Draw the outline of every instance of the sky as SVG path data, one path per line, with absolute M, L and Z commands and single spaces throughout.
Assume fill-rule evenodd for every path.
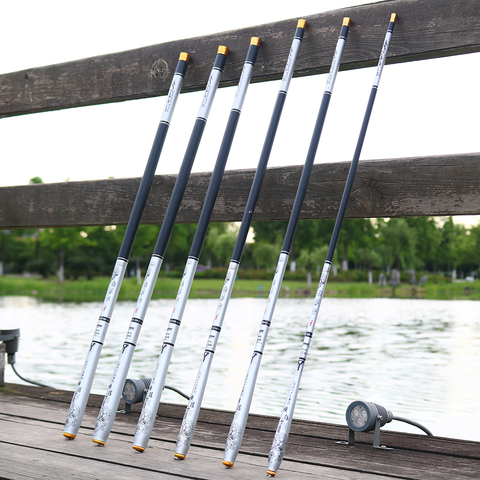
M 292 36 L 298 19 L 315 13 L 372 2 L 341 0 L 325 0 L 290 2 L 256 2 L 255 6 L 238 4 L 233 11 L 221 1 L 185 2 L 180 10 L 175 2 L 140 0 L 135 2 L 90 0 L 77 3 L 54 0 L 2 2 L 2 25 L 0 41 L 4 47 L 0 59 L 0 74 L 151 45 L 183 38 L 199 36 L 281 20 L 292 19 Z M 85 107 L 0 119 L 0 158 L 3 165 L 0 186 L 27 184 L 32 177 L 39 176 L 45 183 L 142 176 L 165 101 L 164 97 Z M 475 120 L 480 104 L 477 85 L 480 71 L 480 53 L 385 67 L 360 160 L 479 152 L 478 124 Z M 338 73 L 315 163 L 351 161 L 375 72 L 373 68 Z M 268 166 L 299 165 L 304 163 L 326 80 L 326 74 L 292 80 L 292 82 Z M 279 81 L 250 85 L 226 169 L 256 168 L 278 89 Z M 201 103 L 203 91 L 180 95 L 156 174 L 177 174 Z M 212 171 L 237 87 L 218 89 L 193 169 L 197 172 Z M 477 222 L 477 218 L 460 217 L 464 221 Z

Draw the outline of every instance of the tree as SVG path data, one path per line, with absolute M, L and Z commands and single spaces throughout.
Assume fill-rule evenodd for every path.
M 339 255 L 342 260 L 342 270 L 348 271 L 349 249 L 354 253 L 358 248 L 367 247 L 371 244 L 372 239 L 374 235 L 374 227 L 370 219 L 356 218 L 358 219 L 346 219 L 343 221 L 339 236 L 337 248 L 340 247 Z
M 306 258 L 319 248 L 328 247 L 335 220 L 299 220 L 296 229 L 294 241 L 290 255 L 291 261 L 299 260 L 301 266 L 305 266 L 304 262 Z M 300 260 L 302 253 L 304 257 Z
M 416 250 L 417 236 L 415 230 L 408 225 L 407 221 L 403 218 L 390 218 L 381 228 L 379 232 L 382 244 L 388 246 L 383 252 L 388 252 L 394 267 L 399 270 L 410 268 L 414 268 L 419 264 L 416 255 Z
M 369 284 L 373 283 L 372 268 L 377 268 L 381 267 L 382 263 L 382 255 L 375 248 L 371 247 L 364 247 L 356 250 L 355 255 L 356 261 L 367 268 L 368 274 L 368 282 Z
M 416 233 L 416 254 L 418 261 L 418 267 L 422 266 L 426 269 L 434 270 L 437 260 L 438 249 L 441 237 L 441 232 L 434 217 L 409 217 L 405 219 L 410 228 L 412 228 Z
M 322 245 L 324 246 L 316 247 L 311 250 L 303 249 L 297 259 L 298 265 L 305 268 L 307 272 L 307 287 L 310 288 L 312 280 L 312 275 L 311 273 L 314 268 L 323 266 L 327 253 L 328 249 L 328 245 Z
M 188 257 L 195 233 L 196 229 L 196 224 L 175 224 L 173 229 L 165 255 L 166 271 L 173 267 L 183 268 Z
M 65 272 L 65 259 L 66 255 L 79 252 L 80 246 L 85 240 L 86 236 L 81 227 L 75 227 L 71 228 L 41 229 L 39 236 L 39 244 L 42 250 L 47 250 L 47 255 L 43 255 L 44 260 L 47 256 L 49 250 L 55 253 L 57 257 L 57 274 L 60 282 L 64 282 Z M 81 261 L 79 262 L 85 269 L 87 266 L 87 259 L 82 257 Z
M 271 269 L 275 268 L 281 249 L 281 245 L 277 244 L 271 244 L 263 241 L 261 242 L 255 242 L 254 247 L 252 253 L 253 258 L 258 268 L 262 268 Z
M 222 267 L 226 266 L 231 258 L 235 244 L 238 232 L 238 227 L 233 223 L 214 223 L 209 226 L 204 248 L 207 256 L 207 265 L 212 266 L 218 266 Z

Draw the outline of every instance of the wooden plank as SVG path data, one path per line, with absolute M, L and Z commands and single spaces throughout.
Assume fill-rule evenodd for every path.
M 103 397 L 91 394 L 87 414 L 75 442 L 65 442 L 61 433 L 71 393 L 31 387 L 21 387 L 10 384 L 0 391 L 0 444 L 15 444 L 19 446 L 43 450 L 51 454 L 71 455 L 73 464 L 79 458 L 125 465 L 136 465 L 149 471 L 166 471 L 189 479 L 194 472 L 200 479 L 209 468 L 209 478 L 259 478 L 264 476 L 266 461 L 277 422 L 275 417 L 252 415 L 234 468 L 226 473 L 221 466 L 224 443 L 233 413 L 203 408 L 189 455 L 184 462 L 173 462 L 174 447 L 185 406 L 162 404 L 147 451 L 141 455 L 132 455 L 131 444 L 138 414 L 118 415 L 105 449 L 95 447 L 91 442 L 92 428 Z M 381 442 L 396 449 L 386 452 L 372 449 L 372 434 L 358 434 L 355 446 L 337 445 L 334 441 L 347 438 L 347 427 L 298 420 L 294 419 L 284 460 L 280 472 L 287 478 L 353 478 L 364 479 L 388 477 L 410 479 L 477 478 L 480 467 L 480 443 L 394 432 L 382 432 Z M 17 396 L 13 392 L 23 392 L 32 398 Z
M 173 455 L 174 443 L 151 439 L 145 453 L 140 455 L 132 450 L 130 441 L 123 436 L 112 433 L 105 448 L 95 446 L 91 441 L 91 432 L 86 433 L 81 429 L 75 441 L 65 441 L 49 423 L 30 420 L 11 420 L 0 413 L 0 445 L 10 453 L 5 471 L 11 471 L 17 477 L 19 473 L 24 475 L 32 469 L 31 465 L 32 457 L 41 464 L 49 464 L 59 470 L 68 469 L 69 475 L 78 478 L 98 478 L 99 473 L 103 477 L 105 471 L 126 479 L 127 472 L 140 474 L 138 478 L 180 478 L 214 480 L 226 478 L 226 473 L 222 465 L 223 451 L 206 447 L 191 447 L 187 461 L 181 462 L 175 460 Z M 282 474 L 293 480 L 308 480 L 316 478 L 336 478 L 337 469 L 309 464 L 300 464 L 286 460 L 282 464 Z M 236 462 L 236 467 L 228 472 L 228 477 L 233 480 L 264 479 L 266 469 L 266 455 L 262 456 L 250 456 Z M 360 475 L 346 471 L 342 478 L 367 480 L 385 477 L 367 473 Z
M 46 421 L 59 424 L 60 431 L 67 414 L 73 392 L 13 384 L 7 384 L 6 388 L 0 389 L 0 400 L 2 400 L 2 413 L 21 418 L 41 418 Z M 479 443 L 473 441 L 427 436 L 423 434 L 416 434 L 385 431 L 382 434 L 382 442 L 392 447 L 454 456 L 461 452 L 462 457 L 476 459 L 480 459 Z M 289 433 L 293 436 L 302 436 L 306 438 L 316 438 L 329 441 L 346 440 L 348 436 L 348 428 L 343 425 L 294 419 Z M 162 403 L 159 408 L 157 420 L 154 427 L 153 436 L 156 438 L 175 442 L 185 410 L 185 405 Z M 225 439 L 233 417 L 233 412 L 207 408 L 201 408 L 197 429 L 200 437 L 208 436 L 213 424 L 221 439 L 217 440 L 219 448 L 223 448 Z M 248 421 L 245 439 L 246 450 L 254 451 L 258 449 L 257 440 L 264 435 L 270 443 L 278 423 L 278 418 L 274 416 L 251 414 Z M 135 404 L 131 415 L 117 414 L 117 420 L 114 424 L 114 432 L 131 435 L 136 426 L 141 408 L 141 404 Z M 83 428 L 92 431 L 103 400 L 101 395 L 90 395 L 87 409 L 82 424 Z M 356 434 L 356 443 L 370 446 L 373 442 L 373 432 Z M 119 408 L 123 408 L 122 401 Z
M 251 36 L 259 36 L 263 41 L 252 81 L 257 82 L 280 78 L 289 52 L 292 37 L 298 18 L 195 38 L 184 39 L 113 54 L 104 55 L 50 66 L 33 68 L 0 76 L 0 117 L 156 96 L 166 94 L 180 51 L 188 51 L 193 57 L 184 84 L 184 91 L 203 90 L 218 46 L 227 45 L 231 51 L 221 85 L 225 86 L 235 84 L 238 80 Z M 308 21 L 306 34 L 296 66 L 296 75 L 309 75 L 327 72 L 343 17 L 351 16 L 353 23 L 342 61 L 342 69 L 356 69 L 376 64 L 391 12 L 398 13 L 398 19 L 394 38 L 389 49 L 389 62 L 403 62 L 480 51 L 480 3 L 476 0 L 396 0 L 336 10 L 306 17 Z
M 388 160 L 360 161 L 346 214 L 347 218 L 460 215 L 480 214 L 480 153 Z M 0 228 L 31 228 L 127 224 L 140 180 L 138 178 L 6 187 L 0 188 Z M 350 162 L 314 165 L 301 215 L 303 219 L 323 219 L 336 217 Z M 288 220 L 303 166 L 268 168 L 255 212 L 254 221 Z M 213 222 L 229 222 L 241 220 L 255 170 L 226 171 L 212 217 Z M 191 176 L 177 219 L 178 223 L 190 223 L 198 221 L 211 173 L 196 173 Z M 155 178 L 142 220 L 146 224 L 159 224 L 164 216 L 176 177 L 172 175 L 155 176 Z

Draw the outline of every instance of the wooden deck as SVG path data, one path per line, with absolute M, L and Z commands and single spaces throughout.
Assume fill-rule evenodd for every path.
M 132 414 L 118 414 L 111 434 L 105 447 L 96 446 L 90 439 L 102 399 L 100 395 L 91 395 L 82 426 L 75 441 L 69 441 L 63 437 L 62 432 L 72 393 L 42 388 L 8 384 L 0 389 L 0 479 L 75 478 L 89 479 L 106 478 L 164 479 L 168 478 L 252 480 L 265 478 L 268 454 L 278 418 L 255 415 L 250 416 L 241 451 L 233 469 L 225 469 L 222 464 L 224 444 L 232 417 L 231 412 L 202 409 L 192 446 L 186 459 L 182 461 L 173 459 L 174 449 L 184 410 L 183 405 L 161 404 L 152 436 L 145 453 L 137 453 L 131 447 L 140 408 L 136 405 Z M 276 477 L 290 480 L 317 479 L 347 479 L 370 480 L 384 478 L 413 479 L 459 479 L 480 477 L 480 443 L 414 434 L 382 432 L 381 442 L 395 449 L 390 451 L 380 451 L 372 448 L 373 434 L 357 434 L 355 446 L 337 445 L 335 441 L 348 439 L 348 430 L 345 426 L 297 420 L 293 422 L 284 460 Z

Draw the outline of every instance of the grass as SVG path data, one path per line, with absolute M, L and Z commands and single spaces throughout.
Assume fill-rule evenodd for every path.
M 402 284 L 394 290 L 390 287 L 381 287 L 376 284 L 369 285 L 365 282 L 338 282 L 332 281 L 327 284 L 325 296 L 341 298 L 401 298 L 475 300 L 480 300 L 480 279 L 473 282 L 443 283 L 428 282 L 422 287 Z M 46 279 L 15 276 L 0 276 L 0 296 L 32 296 L 47 301 L 84 302 L 95 301 L 103 301 L 109 281 L 108 277 L 102 277 L 91 279 L 68 280 L 63 283 L 54 278 Z M 271 280 L 253 280 L 239 279 L 235 282 L 233 297 L 268 297 Z M 195 278 L 190 293 L 190 298 L 218 298 L 223 286 L 223 279 L 203 279 Z M 314 297 L 317 286 L 314 282 L 309 290 L 305 281 L 291 280 L 285 279 L 282 284 L 280 297 Z M 175 298 L 181 279 L 159 276 L 152 298 Z M 119 296 L 119 300 L 137 300 L 140 288 L 135 278 L 125 278 Z

